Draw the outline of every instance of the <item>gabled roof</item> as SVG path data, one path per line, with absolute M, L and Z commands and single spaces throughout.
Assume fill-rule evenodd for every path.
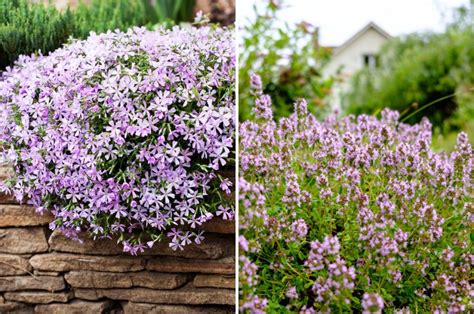
M 372 28 L 374 30 L 387 39 L 391 39 L 393 37 L 385 31 L 379 26 L 373 22 L 369 22 L 365 27 L 360 30 L 340 46 L 334 49 L 333 55 L 337 55 L 338 54 L 368 31 Z

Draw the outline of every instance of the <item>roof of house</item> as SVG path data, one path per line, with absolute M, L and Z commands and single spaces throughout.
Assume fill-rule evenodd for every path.
M 387 39 L 391 39 L 393 37 L 389 34 L 379 26 L 373 22 L 369 22 L 367 25 L 352 36 L 345 42 L 340 46 L 335 48 L 333 51 L 334 55 L 337 55 L 347 47 L 349 46 L 355 41 L 359 38 L 365 33 L 371 29 L 373 29 L 374 30 Z

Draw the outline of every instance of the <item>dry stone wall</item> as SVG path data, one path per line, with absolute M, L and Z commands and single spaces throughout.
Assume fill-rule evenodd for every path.
M 122 249 L 112 240 L 106 239 L 95 241 L 84 235 L 82 243 L 65 238 L 61 233 L 49 231 L 47 224 L 53 219 L 50 215 L 38 216 L 33 207 L 17 204 L 11 196 L 0 194 L 0 313 L 175 313 L 234 313 L 235 301 L 235 244 L 234 223 L 217 219 L 209 222 L 203 227 L 207 232 L 206 240 L 200 245 L 190 245 L 183 251 L 172 251 L 165 242 L 138 256 L 132 256 L 122 253 Z M 0 180 L 9 175 L 4 168 L 0 168 Z

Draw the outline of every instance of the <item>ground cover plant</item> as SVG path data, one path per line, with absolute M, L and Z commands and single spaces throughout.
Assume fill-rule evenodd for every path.
M 295 113 L 277 122 L 272 120 L 271 98 L 262 93 L 259 77 L 252 79 L 256 98 L 254 109 L 256 120 L 242 123 L 240 127 L 240 253 L 240 310 L 249 313 L 338 313 L 342 312 L 387 313 L 457 313 L 473 311 L 472 286 L 474 256 L 472 250 L 474 211 L 473 184 L 473 151 L 465 133 L 459 133 L 456 148 L 450 155 L 431 151 L 431 126 L 427 119 L 413 125 L 400 123 L 398 111 L 383 110 L 380 119 L 367 115 L 340 117 L 332 116 L 321 122 L 308 112 L 305 100 L 295 103 Z
M 16 66 L 4 73 L 0 80 L 0 136 L 3 159 L 14 164 L 16 176 L 2 184 L 4 190 L 11 192 L 20 200 L 27 198 L 37 209 L 38 213 L 49 211 L 56 217 L 49 228 L 60 230 L 73 239 L 81 231 L 86 231 L 95 237 L 117 237 L 126 252 L 135 254 L 168 236 L 172 249 L 180 249 L 191 243 L 201 243 L 203 236 L 198 227 L 215 216 L 231 219 L 233 215 L 232 204 L 223 197 L 231 188 L 231 183 L 217 172 L 233 165 L 235 59 L 233 34 L 232 30 L 206 25 L 198 27 L 174 27 L 170 30 L 163 28 L 150 32 L 143 28 L 132 28 L 125 33 L 117 31 L 98 35 L 92 34 L 86 41 L 76 41 L 44 57 L 21 57 Z

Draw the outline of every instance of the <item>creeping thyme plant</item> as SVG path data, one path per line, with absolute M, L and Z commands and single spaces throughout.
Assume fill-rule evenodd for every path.
M 384 110 L 380 119 L 368 115 L 340 117 L 332 116 L 321 122 L 308 113 L 305 100 L 295 103 L 295 113 L 277 122 L 273 121 L 269 96 L 262 94 L 260 77 L 252 76 L 252 83 L 256 99 L 254 110 L 256 121 L 242 123 L 240 129 L 240 249 L 240 310 L 247 313 L 339 313 L 343 312 L 386 313 L 456 313 L 473 311 L 472 265 L 474 261 L 472 246 L 474 211 L 473 184 L 473 151 L 465 133 L 459 134 L 456 150 L 451 155 L 434 153 L 431 149 L 431 126 L 427 119 L 413 126 L 400 123 L 397 111 Z
M 135 255 L 167 237 L 171 249 L 180 249 L 191 243 L 199 243 L 204 239 L 199 226 L 216 216 L 233 219 L 233 204 L 225 198 L 225 193 L 230 194 L 231 182 L 222 176 L 222 170 L 231 169 L 234 162 L 235 60 L 233 31 L 209 25 L 195 27 L 160 28 L 152 32 L 142 28 L 133 28 L 124 33 L 118 31 L 97 35 L 92 33 L 87 40 L 74 42 L 46 56 L 22 57 L 13 68 L 4 73 L 0 81 L 0 137 L 3 149 L 3 158 L 14 165 L 15 176 L 3 184 L 3 189 L 13 193 L 19 200 L 28 199 L 40 213 L 50 211 L 55 218 L 50 225 L 51 230 L 58 229 L 71 238 L 77 238 L 82 230 L 96 237 L 113 237 L 123 244 L 124 251 Z

